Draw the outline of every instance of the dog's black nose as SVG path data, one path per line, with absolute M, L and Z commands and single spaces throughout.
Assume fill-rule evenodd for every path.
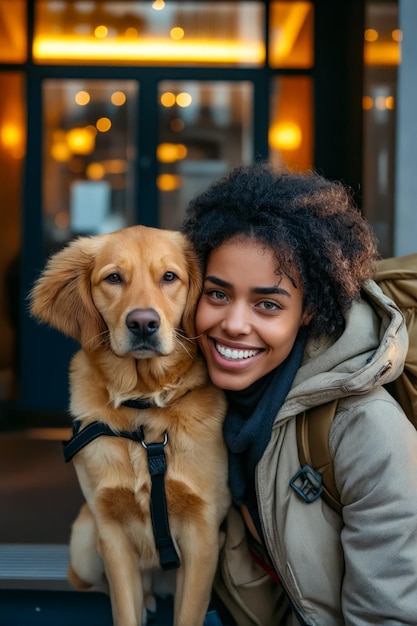
M 135 336 L 145 338 L 157 332 L 160 326 L 160 316 L 154 309 L 150 308 L 146 309 L 134 309 L 126 316 L 126 325 L 130 332 L 132 332 Z

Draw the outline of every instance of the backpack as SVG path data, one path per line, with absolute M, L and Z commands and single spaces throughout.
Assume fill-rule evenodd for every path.
M 386 387 L 402 407 L 408 418 L 417 429 L 417 253 L 406 256 L 387 259 L 378 262 L 374 279 L 385 294 L 394 300 L 404 316 L 409 337 L 409 346 L 403 372 L 398 378 Z M 334 478 L 333 462 L 328 445 L 329 431 L 337 409 L 337 400 L 305 411 L 297 416 L 297 443 L 301 469 L 301 482 L 306 481 L 302 488 L 292 486 L 308 503 L 320 496 L 337 512 L 341 513 L 342 508 Z

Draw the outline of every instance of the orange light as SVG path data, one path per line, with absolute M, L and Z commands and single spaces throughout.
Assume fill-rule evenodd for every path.
M 271 148 L 278 150 L 295 150 L 300 147 L 302 140 L 302 133 L 298 123 L 290 121 L 276 123 L 271 127 L 268 136 L 268 141 Z
M 157 177 L 157 186 L 159 190 L 164 191 L 173 191 L 181 187 L 181 180 L 179 176 L 168 174 L 163 174 Z
M 171 92 L 166 92 L 162 94 L 160 99 L 161 103 L 164 107 L 170 108 L 170 107 L 174 106 L 176 100 L 175 98 L 175 94 Z
M 95 145 L 95 137 L 89 128 L 76 127 L 68 131 L 66 135 L 66 142 L 71 152 L 78 154 L 89 154 L 94 151 Z
M 378 40 L 379 34 L 377 30 L 373 29 L 369 28 L 371 29 L 366 29 L 364 33 L 364 37 L 365 41 L 370 42 L 374 42 Z
M 87 105 L 90 101 L 90 94 L 86 91 L 81 91 L 77 93 L 75 97 L 75 101 L 78 105 L 83 106 Z
M 107 27 L 103 25 L 100 25 L 96 27 L 94 31 L 95 36 L 99 39 L 103 39 L 107 36 L 108 32 L 108 28 Z
M 373 101 L 372 97 L 368 96 L 363 96 L 362 101 L 362 106 L 363 110 L 371 110 L 373 107 Z
M 105 41 L 99 40 L 95 37 L 77 37 L 62 35 L 58 37 L 36 37 L 33 46 L 33 52 L 35 60 L 56 62 L 67 60 L 86 62 L 86 60 L 99 61 L 111 60 L 118 61 L 178 62 L 217 63 L 224 64 L 243 63 L 253 65 L 260 65 L 265 60 L 265 48 L 263 42 L 249 42 L 225 41 L 210 39 L 187 40 L 178 42 L 171 39 L 156 38 L 145 40 L 130 40 L 116 37 Z
M 175 40 L 181 40 L 184 36 L 185 32 L 184 31 L 181 27 L 175 27 L 171 29 L 170 34 L 171 38 Z
M 401 58 L 401 46 L 396 42 L 392 41 L 390 42 L 382 42 L 370 43 L 366 42 L 364 46 L 364 60 L 366 65 L 373 66 L 390 66 L 399 65 Z
M 91 180 L 99 180 L 103 178 L 105 174 L 105 169 L 103 165 L 101 163 L 97 162 L 93 162 L 88 165 L 86 169 L 86 177 Z
M 178 160 L 184 159 L 187 154 L 187 150 L 186 146 L 182 144 L 166 143 L 160 143 L 157 148 L 157 159 L 162 163 L 172 163 Z
M 22 132 L 21 128 L 17 125 L 12 123 L 5 123 L 1 128 L 0 133 L 0 137 L 2 145 L 6 148 L 14 148 L 21 145 L 22 141 Z
M 102 117 L 97 120 L 96 125 L 97 130 L 104 133 L 109 131 L 112 125 L 112 124 L 109 118 L 105 117 Z
M 120 91 L 115 91 L 111 96 L 111 101 L 113 105 L 118 106 L 122 106 L 126 101 L 126 97 L 125 93 Z

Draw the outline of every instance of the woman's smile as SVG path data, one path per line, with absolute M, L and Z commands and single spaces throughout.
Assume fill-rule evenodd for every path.
M 211 379 L 219 387 L 230 390 L 241 390 L 274 369 L 283 362 L 291 351 L 300 327 L 304 322 L 302 289 L 293 285 L 289 278 L 277 275 L 273 250 L 254 240 L 241 236 L 227 241 L 211 252 L 208 260 L 203 292 L 196 314 L 196 324 L 201 349 L 206 359 Z

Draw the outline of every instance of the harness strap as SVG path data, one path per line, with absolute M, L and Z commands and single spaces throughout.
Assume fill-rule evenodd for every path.
M 81 430 L 81 421 L 76 420 L 73 425 L 73 430 L 71 439 L 63 443 L 64 458 L 67 463 L 83 448 L 98 437 L 103 435 L 105 436 L 124 437 L 136 442 L 140 442 L 145 449 L 147 454 L 148 467 L 151 478 L 150 511 L 155 544 L 159 554 L 161 568 L 166 571 L 180 567 L 180 561 L 173 542 L 169 527 L 165 486 L 165 474 L 167 466 L 164 448 L 168 441 L 167 432 L 162 442 L 149 444 L 145 442 L 143 427 L 133 431 L 121 431 L 115 432 L 102 422 L 96 421 L 91 423 Z M 122 403 L 133 408 L 148 408 L 149 404 L 138 400 Z
M 147 452 L 149 470 L 152 482 L 150 504 L 151 517 L 156 547 L 159 553 L 161 569 L 168 570 L 178 568 L 180 564 L 179 558 L 174 546 L 170 532 L 168 519 L 165 486 L 165 474 L 167 467 L 164 447 L 168 440 L 166 435 L 164 442 L 149 444 L 142 443 Z

